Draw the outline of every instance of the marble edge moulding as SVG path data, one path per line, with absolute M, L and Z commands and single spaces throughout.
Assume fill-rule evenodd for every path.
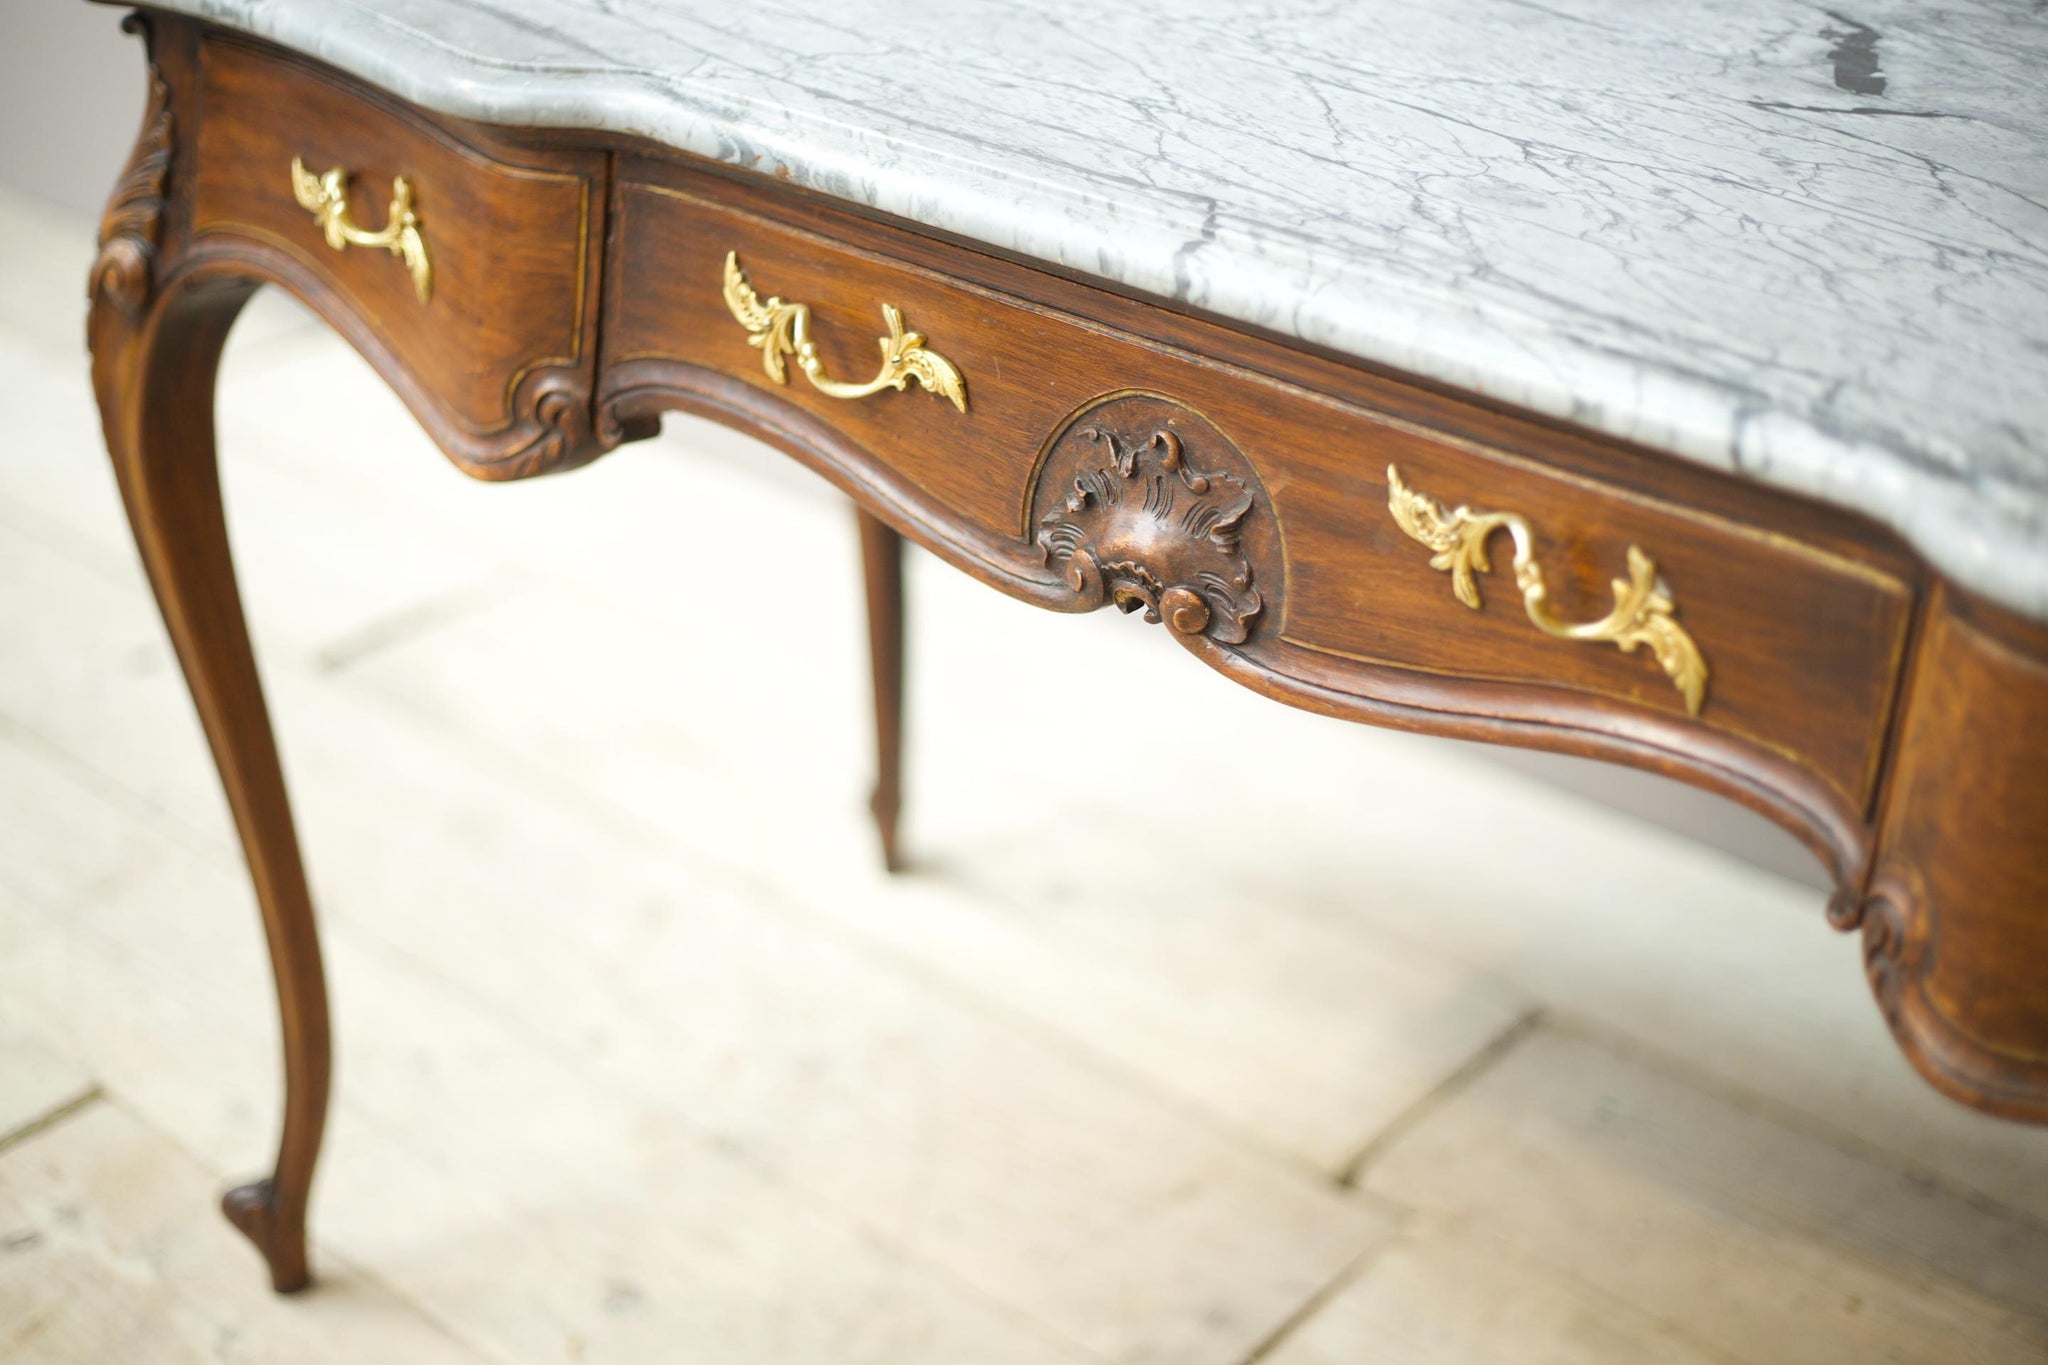
M 434 112 L 489 124 L 613 132 L 638 137 L 1014 253 L 1725 470 L 1867 515 L 1891 527 L 1955 583 L 2030 617 L 2048 621 L 2048 508 L 2029 490 L 1963 470 L 1940 472 L 1941 454 L 1908 451 L 1828 430 L 1791 406 L 1775 407 L 1732 385 L 1637 361 L 1608 347 L 1572 341 L 1496 306 L 1475 326 L 1468 302 L 1432 298 L 1411 283 L 1375 276 L 1370 259 L 1340 259 L 1252 222 L 1221 225 L 1184 194 L 1090 180 L 1082 170 L 1063 183 L 931 141 L 915 142 L 778 101 L 771 85 L 751 99 L 720 90 L 696 99 L 655 72 L 593 57 L 584 66 L 497 59 L 459 45 L 460 33 L 431 33 L 351 0 L 153 0 L 149 7 L 195 16 L 304 53 Z M 1189 252 L 1199 250 L 1204 268 L 1199 288 L 1188 271 Z M 481 31 L 508 18 L 481 10 L 471 17 Z M 2048 429 L 2048 365 L 2042 365 L 2042 419 Z M 1297 301 L 1276 314 L 1272 299 Z

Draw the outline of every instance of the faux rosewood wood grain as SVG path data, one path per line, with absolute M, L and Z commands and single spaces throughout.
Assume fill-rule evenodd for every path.
M 211 115 L 198 126 L 190 187 L 190 230 L 201 247 L 211 238 L 248 242 L 289 262 L 287 282 L 343 327 L 398 383 L 423 422 L 470 472 L 492 477 L 533 472 L 535 440 L 546 441 L 550 429 L 585 430 L 596 348 L 596 299 L 605 187 L 605 155 L 581 149 L 524 147 L 497 140 L 487 147 L 307 64 L 231 38 L 208 36 L 199 46 L 200 100 Z M 433 297 L 421 302 L 402 263 L 382 250 L 333 250 L 292 192 L 289 169 L 295 156 L 316 173 L 338 167 L 350 172 L 352 195 L 370 226 L 381 225 L 394 176 L 409 178 L 433 270 Z
M 731 205 L 724 182 L 666 168 L 659 184 L 627 175 L 615 192 L 616 263 L 609 302 L 607 373 L 641 375 L 663 364 L 717 374 L 830 428 L 863 467 L 849 476 L 902 489 L 905 522 L 951 530 L 941 550 L 1004 577 L 1035 577 L 1033 597 L 1072 607 L 1032 547 L 1043 456 L 1078 411 L 1111 391 L 1151 392 L 1200 412 L 1246 455 L 1266 488 L 1249 525 L 1268 525 L 1285 550 L 1266 582 L 1267 609 L 1242 651 L 1272 667 L 1307 652 L 1322 657 L 1294 668 L 1326 687 L 1380 696 L 1389 670 L 1429 681 L 1506 685 L 1491 699 L 1506 715 L 1631 734 L 1637 763 L 1660 750 L 1675 764 L 1728 770 L 1756 760 L 1778 775 L 1745 794 L 1797 788 L 1798 823 L 1842 872 L 1854 867 L 1855 828 L 1867 813 L 1911 614 L 1914 588 L 1883 561 L 1693 504 L 1681 475 L 1664 496 L 1548 465 L 1485 441 L 1428 430 L 1410 420 L 1126 332 L 981 282 L 987 276 L 930 269 L 931 244 L 912 238 L 855 244 Z M 1486 609 L 1469 612 L 1388 516 L 1384 470 L 1391 461 L 1446 499 L 1524 512 L 1542 531 L 1558 611 L 1591 619 L 1605 612 L 1631 543 L 1655 557 L 1715 672 L 1710 699 L 1698 723 L 1647 655 L 1559 642 L 1530 627 L 1506 574 L 1485 582 Z M 849 403 L 770 379 L 719 295 L 722 260 L 736 249 L 761 290 L 811 304 L 819 347 L 833 372 L 872 370 L 880 304 L 888 301 L 967 373 L 973 406 L 964 416 L 915 388 Z

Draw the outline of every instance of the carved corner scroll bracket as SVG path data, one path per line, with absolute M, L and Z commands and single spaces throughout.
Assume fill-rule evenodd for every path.
M 1276 552 L 1271 517 L 1256 475 L 1239 451 L 1205 418 L 1165 399 L 1133 393 L 1104 400 L 1071 417 L 1041 463 L 1034 500 L 1037 543 L 1046 563 L 1059 571 L 1082 611 L 1108 604 L 1166 626 L 1178 636 L 1234 645 L 1247 641 L 1266 605 L 1255 560 L 1271 561 Z
M 1917 975 L 1926 946 L 1925 923 L 1928 893 L 1922 879 L 1904 865 L 1889 866 L 1865 893 L 1839 889 L 1827 904 L 1828 924 L 1844 933 L 1860 932 L 1866 974 L 1882 1013 L 1895 1032 L 1903 1028 L 1902 998 L 1907 983 Z
M 1936 971 L 1941 911 L 1924 879 L 1910 864 L 1894 861 L 1885 866 L 1866 893 L 1840 895 L 1829 903 L 1829 923 L 1845 932 L 1860 932 L 1864 972 L 1883 1019 L 1909 1061 L 1934 1088 L 1978 1109 L 2027 1122 L 2048 1123 L 2048 1100 L 2043 1096 L 2044 1060 L 2040 1055 L 2023 1056 L 1978 1036 L 1941 1006 L 1931 979 Z
M 447 425 L 431 424 L 430 429 L 444 453 L 464 474 L 485 482 L 507 482 L 579 467 L 609 450 L 598 435 L 589 375 L 575 366 L 544 366 L 525 373 L 510 395 L 511 422 L 502 429 L 477 435 Z
M 99 250 L 90 274 L 89 294 L 96 304 L 107 304 L 129 319 L 139 317 L 154 291 L 154 265 L 163 234 L 164 202 L 173 153 L 173 127 L 168 86 L 152 61 L 144 118 L 133 148 L 103 212 L 98 238 Z M 148 32 L 132 15 L 124 27 Z

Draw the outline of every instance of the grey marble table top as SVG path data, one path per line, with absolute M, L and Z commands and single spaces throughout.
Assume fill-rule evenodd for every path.
M 309 53 L 428 108 L 477 120 L 634 133 L 960 235 L 1807 493 L 1889 523 L 1957 581 L 2033 616 L 2048 619 L 2048 11 L 2036 0 L 1608 0 L 949 0 L 921 5 L 837 0 L 156 0 Z

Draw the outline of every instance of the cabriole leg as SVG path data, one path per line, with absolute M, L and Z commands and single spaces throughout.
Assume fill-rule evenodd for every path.
M 288 1293 L 309 1284 L 305 1210 L 323 1131 L 330 1079 L 330 1039 L 323 969 L 308 888 L 230 558 L 216 465 L 213 406 L 217 364 L 228 329 L 254 287 L 243 280 L 191 285 L 143 303 L 116 259 L 111 276 L 103 254 L 91 321 L 95 377 L 107 442 L 135 540 L 212 750 L 254 880 L 278 991 L 285 1075 L 284 1127 L 272 1175 L 226 1194 L 224 1211 L 264 1254 L 276 1290 Z

